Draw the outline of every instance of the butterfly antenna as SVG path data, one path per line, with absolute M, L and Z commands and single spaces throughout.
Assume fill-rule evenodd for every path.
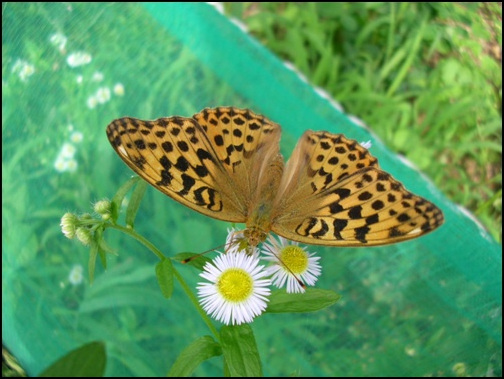
M 222 248 L 226 246 L 228 244 L 224 244 L 222 245 L 221 245 L 211 249 L 205 251 L 194 255 L 181 261 L 182 264 L 185 264 L 195 259 L 208 253 Z
M 284 267 L 289 271 L 296 280 L 301 287 L 305 290 L 306 290 L 306 286 L 301 279 L 296 276 L 292 271 L 280 258 L 269 246 L 263 244 L 264 247 L 266 247 L 270 253 L 274 255 L 282 265 Z
M 229 252 L 229 248 L 236 244 L 240 244 L 241 241 L 239 239 L 235 239 L 234 236 L 237 234 L 242 233 L 242 231 L 236 231 L 233 235 L 231 239 L 230 243 L 226 243 L 224 244 L 200 253 L 194 255 L 181 261 L 182 264 L 185 264 L 201 256 L 210 252 L 215 251 L 218 249 L 225 248 L 225 253 Z

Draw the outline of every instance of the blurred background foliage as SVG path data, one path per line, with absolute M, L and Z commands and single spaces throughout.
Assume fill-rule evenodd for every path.
M 472 211 L 498 241 L 502 242 L 502 54 L 502 3 L 312 3 L 225 3 L 226 14 L 245 22 L 250 33 L 281 58 L 292 63 L 312 84 L 323 88 L 342 105 L 346 112 L 360 118 L 393 150 L 405 156 L 430 177 L 448 197 Z

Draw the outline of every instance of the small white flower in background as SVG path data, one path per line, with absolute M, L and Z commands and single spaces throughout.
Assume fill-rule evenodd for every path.
M 102 104 L 105 103 L 110 100 L 111 96 L 111 92 L 109 88 L 107 87 L 100 87 L 97 91 L 95 97 L 98 102 Z
M 74 145 L 70 144 L 72 143 L 65 142 L 61 148 L 59 155 L 60 157 L 65 158 L 73 158 L 74 155 L 77 150 Z
M 71 284 L 75 286 L 81 284 L 83 281 L 83 269 L 82 265 L 78 264 L 77 264 L 72 267 L 72 268 L 69 274 L 68 279 L 70 283 Z
M 54 163 L 54 168 L 59 172 L 64 172 L 68 171 L 71 172 L 75 172 L 78 166 L 77 162 L 74 158 L 75 152 L 76 154 L 76 149 L 74 145 L 70 143 L 64 143 Z
M 59 157 L 55 160 L 54 165 L 55 170 L 59 172 L 64 172 L 68 170 L 68 161 L 58 156 Z
M 74 159 L 70 159 L 72 160 L 67 161 L 67 171 L 71 172 L 75 172 L 77 170 L 78 164 L 76 160 Z
M 363 141 L 359 144 L 363 147 L 367 149 L 370 149 L 372 145 L 372 141 L 370 140 L 366 141 Z
M 70 139 L 73 143 L 78 143 L 82 142 L 83 138 L 83 134 L 82 133 L 78 131 L 75 131 L 71 134 Z
M 71 67 L 76 67 L 88 64 L 90 63 L 92 59 L 91 55 L 85 52 L 77 52 L 70 54 L 67 58 L 67 64 Z
M 98 102 L 95 96 L 93 95 L 87 99 L 86 103 L 89 109 L 93 109 L 97 106 Z
M 206 264 L 200 276 L 209 281 L 198 283 L 198 293 L 202 307 L 210 316 L 228 325 L 230 324 L 237 325 L 250 322 L 265 310 L 270 292 L 269 286 L 272 282 L 266 278 L 267 274 L 257 257 L 248 255 L 244 253 L 224 253 L 216 257 L 213 261 Z
M 20 79 L 24 82 L 32 75 L 33 75 L 35 71 L 35 67 L 31 64 L 23 60 L 19 59 L 17 59 L 12 68 L 11 72 L 18 75 Z
M 305 285 L 313 286 L 321 273 L 321 267 L 317 261 L 321 258 L 309 253 L 296 242 L 289 241 L 281 236 L 278 241 L 270 235 L 267 242 L 262 246 L 263 259 L 273 262 L 273 265 L 266 268 L 266 271 L 271 275 L 271 279 L 274 285 L 280 288 L 286 284 L 288 294 L 289 293 L 305 292 L 305 290 L 299 282 L 300 279 Z
M 75 146 L 70 143 L 64 143 L 60 151 L 59 156 L 63 158 L 67 158 L 69 159 L 73 158 L 76 152 L 76 150 Z
M 115 95 L 119 96 L 123 96 L 125 92 L 125 90 L 123 84 L 119 83 L 116 83 L 113 88 L 113 91 Z
M 57 47 L 60 52 L 64 53 L 67 41 L 67 37 L 60 33 L 55 33 L 51 35 L 49 39 L 51 44 Z
M 103 81 L 104 77 L 103 73 L 96 71 L 94 74 L 93 72 L 92 81 L 96 82 L 100 82 Z
M 82 84 L 83 80 L 83 76 L 82 75 L 78 75 L 76 78 L 77 85 L 78 84 Z

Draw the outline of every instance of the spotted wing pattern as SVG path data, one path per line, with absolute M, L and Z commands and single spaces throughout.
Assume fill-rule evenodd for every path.
M 272 230 L 276 233 L 289 239 L 311 244 L 342 246 L 384 245 L 417 237 L 435 229 L 443 223 L 443 213 L 432 203 L 408 191 L 389 174 L 379 169 L 377 161 L 369 152 L 355 141 L 347 139 L 343 136 L 324 132 L 307 131 L 301 138 L 286 166 L 285 172 L 274 207 L 275 213 L 273 217 Z
M 109 141 L 118 154 L 134 171 L 157 189 L 183 204 L 208 216 L 225 221 L 246 223 L 251 236 L 265 236 L 270 230 L 291 240 L 312 244 L 335 246 L 352 246 L 383 245 L 418 237 L 435 229 L 443 223 L 443 213 L 434 204 L 406 190 L 401 184 L 379 168 L 377 159 L 355 141 L 338 134 L 308 131 L 302 136 L 284 170 L 283 160 L 279 152 L 280 126 L 264 117 L 249 110 L 230 107 L 206 108 L 190 118 L 176 116 L 149 121 L 144 121 L 127 117 L 115 120 L 106 128 Z
M 213 109 L 205 109 L 192 117 L 201 125 L 214 149 L 215 153 L 228 175 L 234 178 L 232 187 L 241 204 L 246 205 L 242 211 L 248 216 L 257 198 L 256 194 L 260 193 L 261 187 L 267 185 L 262 178 L 267 171 L 267 165 L 279 155 L 279 143 L 281 132 L 280 126 L 264 117 L 256 114 L 248 110 L 244 110 L 231 107 L 221 107 Z
M 263 154 L 268 151 L 277 151 L 281 127 L 250 111 L 223 107 L 212 109 L 205 109 L 191 118 L 179 117 L 160 118 L 153 121 L 144 121 L 127 117 L 115 120 L 107 126 L 107 136 L 112 146 L 121 158 L 141 177 L 162 192 L 183 204 L 210 217 L 232 222 L 245 222 L 249 206 L 250 193 L 255 173 L 263 161 Z

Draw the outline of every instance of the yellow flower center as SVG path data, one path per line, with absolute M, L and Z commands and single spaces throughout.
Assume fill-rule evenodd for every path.
M 295 245 L 291 245 L 286 247 L 281 250 L 280 255 L 280 259 L 284 266 L 285 266 L 294 274 L 302 274 L 307 270 L 308 266 L 308 254 L 301 248 Z
M 253 290 L 253 279 L 247 271 L 239 268 L 232 268 L 223 272 L 217 282 L 217 287 L 220 294 L 228 301 L 237 303 L 245 300 L 249 297 Z

